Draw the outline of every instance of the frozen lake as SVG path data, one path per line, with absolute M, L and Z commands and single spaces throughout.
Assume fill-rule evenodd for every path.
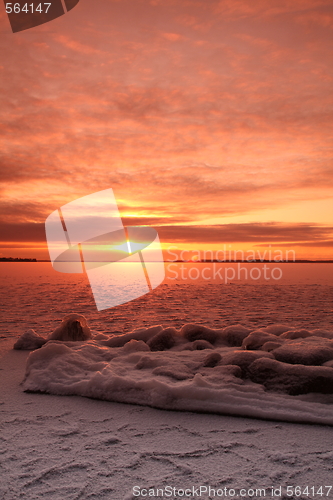
M 63 316 L 68 313 L 73 312 L 85 315 L 91 328 L 106 333 L 124 333 L 138 327 L 160 324 L 179 328 L 185 323 L 197 323 L 216 328 L 220 328 L 237 323 L 251 327 L 264 327 L 272 324 L 281 323 L 300 328 L 332 328 L 333 264 L 287 263 L 266 264 L 267 270 L 263 269 L 264 263 L 249 264 L 225 263 L 166 263 L 166 278 L 162 285 L 150 293 L 128 303 L 101 312 L 97 311 L 86 274 L 64 274 L 54 271 L 49 262 L 36 263 L 0 263 L 2 311 L 0 329 L 1 340 L 19 337 L 27 328 L 32 328 L 42 335 L 46 335 L 55 329 Z M 272 271 L 277 268 L 275 276 L 282 274 L 280 279 L 272 279 Z M 223 281 L 227 274 L 228 282 Z

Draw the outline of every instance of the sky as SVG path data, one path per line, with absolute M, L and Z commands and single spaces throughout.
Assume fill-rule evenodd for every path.
M 226 245 L 235 250 L 294 249 L 297 258 L 333 259 L 333 119 L 333 6 L 330 0 L 81 0 L 79 4 L 65 15 L 46 24 L 18 33 L 12 33 L 4 7 L 0 6 L 0 182 L 0 256 L 48 258 L 44 224 L 48 215 L 59 207 L 77 198 L 108 188 L 113 189 L 125 225 L 150 225 L 157 229 L 164 248 L 176 245 L 180 249 L 217 250 Z

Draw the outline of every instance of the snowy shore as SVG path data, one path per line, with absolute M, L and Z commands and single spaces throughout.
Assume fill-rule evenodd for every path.
M 35 349 L 28 358 L 23 386 L 24 391 L 46 393 L 58 395 L 77 395 L 114 402 L 138 404 L 162 409 L 224 414 L 303 423 L 315 423 L 333 425 L 333 333 L 328 330 L 301 330 L 285 325 L 273 325 L 260 329 L 250 329 L 238 324 L 221 329 L 214 329 L 202 325 L 186 324 L 180 330 L 160 325 L 137 329 L 121 335 L 108 335 L 91 332 L 84 316 L 77 314 L 71 314 L 64 317 L 61 323 L 49 337 L 45 338 L 30 330 L 21 336 L 14 345 L 14 349 Z
M 333 460 L 332 444 L 333 428 L 329 426 L 271 422 L 260 420 L 219 415 L 166 411 L 146 407 L 114 403 L 84 398 L 25 393 L 20 385 L 24 375 L 27 352 L 8 349 L 2 352 L 1 365 L 1 475 L 0 496 L 5 500 L 73 499 L 126 500 L 141 497 L 133 496 L 133 487 L 137 485 L 144 489 L 170 486 L 180 488 L 204 485 L 227 488 L 267 488 L 267 498 L 271 498 L 271 486 L 282 486 L 283 498 L 293 498 L 286 496 L 286 485 L 315 486 L 330 485 Z M 297 498 L 307 499 L 312 497 L 303 495 Z M 208 495 L 202 495 L 203 500 L 208 500 Z
M 266 390 L 258 384 L 241 378 L 242 366 L 246 372 L 250 362 L 236 357 L 256 353 L 257 360 L 272 360 L 272 353 L 260 349 L 275 333 L 257 332 L 253 335 L 240 326 L 218 330 L 188 325 L 179 332 L 159 327 L 143 328 L 122 336 L 107 336 L 100 334 L 88 340 L 75 342 L 52 339 L 35 351 L 13 350 L 10 340 L 2 351 L 0 399 L 1 423 L 1 474 L 0 496 L 3 500 L 66 499 L 128 500 L 147 497 L 164 498 L 200 498 L 206 500 L 213 498 L 283 498 L 317 499 L 321 487 L 329 499 L 333 455 L 332 448 L 333 426 L 332 403 L 326 399 L 330 394 L 305 394 L 298 396 Z M 280 333 L 280 348 L 284 347 L 286 356 L 297 353 L 291 338 L 300 332 L 283 336 L 282 328 L 270 326 L 270 332 Z M 310 349 L 306 354 L 311 360 L 313 355 L 329 357 L 330 334 L 322 331 L 322 344 L 319 350 Z M 226 347 L 227 338 L 239 341 L 243 343 L 256 342 L 257 352 Z M 22 347 L 22 342 L 41 342 L 31 332 L 15 344 Z M 53 337 L 64 335 L 64 328 L 59 327 Z M 170 340 L 173 335 L 180 335 L 174 346 Z M 219 366 L 224 357 L 228 362 Z M 303 342 L 308 340 L 303 331 Z
M 141 497 L 133 496 L 133 487 L 138 485 L 143 488 L 207 486 L 229 488 L 267 488 L 266 498 L 313 500 L 333 497 L 316 494 L 287 497 L 286 486 L 316 487 L 332 484 L 333 451 L 333 426 L 268 420 L 218 414 L 163 410 L 144 406 L 105 401 L 77 396 L 64 396 L 24 392 L 21 383 L 25 376 L 28 351 L 13 350 L 14 343 L 29 327 L 45 338 L 59 326 L 63 316 L 74 310 L 85 315 L 92 330 L 106 333 L 110 337 L 156 324 L 179 329 L 186 323 L 199 323 L 213 329 L 224 329 L 238 322 L 250 330 L 262 329 L 275 323 L 290 325 L 293 330 L 332 330 L 331 315 L 332 280 L 331 271 L 322 265 L 308 265 L 313 277 L 308 284 L 298 283 L 296 279 L 289 284 L 272 286 L 200 284 L 163 284 L 156 291 L 104 314 L 97 313 L 86 278 L 73 275 L 66 277 L 52 271 L 48 263 L 26 264 L 2 264 L 3 286 L 0 293 L 5 312 L 0 321 L 0 413 L 0 469 L 1 473 L 0 498 L 6 500 L 64 500 L 127 500 Z M 295 272 L 305 281 L 309 276 L 302 265 L 295 265 Z M 199 357 L 208 355 L 209 350 L 186 351 Z M 271 486 L 282 489 L 282 496 L 271 496 Z M 153 356 L 154 352 L 138 352 L 134 356 Z M 321 271 L 327 283 L 321 283 L 318 276 Z M 74 354 L 74 350 L 62 342 L 63 347 Z M 232 348 L 214 345 L 215 350 Z M 321 356 L 326 356 L 327 350 L 324 345 Z M 308 395 L 295 396 L 300 401 Z M 143 374 L 146 367 L 135 372 Z M 317 393 L 319 398 L 330 396 Z M 216 368 L 201 367 L 208 371 Z M 247 495 L 246 500 L 257 497 Z M 38 357 L 43 348 L 36 351 Z M 184 349 L 179 355 L 187 355 Z M 294 265 L 286 269 L 293 271 Z

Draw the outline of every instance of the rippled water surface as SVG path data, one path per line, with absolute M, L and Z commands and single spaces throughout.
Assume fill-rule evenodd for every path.
M 38 263 L 0 263 L 1 287 L 1 299 L 0 340 L 17 337 L 30 327 L 43 336 L 54 330 L 63 316 L 69 312 L 84 313 L 92 329 L 109 333 L 126 332 L 138 327 L 159 324 L 178 327 L 187 322 L 198 323 L 217 328 L 237 323 L 253 327 L 259 327 L 274 323 L 282 323 L 304 328 L 333 328 L 333 264 L 269 264 L 264 278 L 263 264 L 241 264 L 240 272 L 237 264 L 186 264 L 166 263 L 167 276 L 163 284 L 152 292 L 128 303 L 101 312 L 97 312 L 87 276 L 83 274 L 64 274 L 53 271 L 50 262 Z M 281 280 L 272 278 L 271 270 L 278 267 L 282 272 Z M 258 268 L 252 274 L 251 280 L 250 272 L 254 267 Z M 279 272 L 275 270 L 275 278 L 279 276 Z M 226 271 L 229 279 L 226 284 Z

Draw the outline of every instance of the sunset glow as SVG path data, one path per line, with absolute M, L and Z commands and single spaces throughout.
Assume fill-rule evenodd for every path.
M 101 0 L 97 3 L 81 1 L 71 12 L 47 24 L 12 35 L 4 9 L 0 9 L 1 47 L 1 212 L 1 256 L 49 258 L 45 238 L 44 222 L 50 213 L 73 200 L 112 187 L 125 225 L 150 225 L 157 229 L 163 248 L 175 245 L 180 249 L 220 251 L 226 243 L 236 250 L 293 249 L 298 259 L 333 259 L 332 137 L 333 69 L 333 9 L 331 0 L 302 0 L 276 2 L 241 0 L 190 0 L 183 2 L 172 0 Z

